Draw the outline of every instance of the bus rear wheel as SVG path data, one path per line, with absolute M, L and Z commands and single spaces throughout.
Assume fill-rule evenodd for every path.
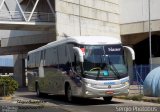
M 112 96 L 106 96 L 108 97 L 103 97 L 104 101 L 107 103 L 111 102 L 112 98 Z
M 69 84 L 66 88 L 65 92 L 65 96 L 66 96 L 68 102 L 72 102 L 73 100 L 72 92 L 71 87 Z

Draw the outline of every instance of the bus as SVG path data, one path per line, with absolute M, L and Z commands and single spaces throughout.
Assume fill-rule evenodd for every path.
M 113 96 L 118 95 L 127 95 L 129 92 L 129 76 L 127 66 L 127 56 L 124 55 L 128 53 L 131 55 L 132 59 L 134 59 L 134 52 L 132 48 L 126 46 L 122 46 L 122 44 L 120 40 L 114 37 L 100 36 L 79 36 L 75 37 L 69 37 L 49 43 L 46 45 L 32 51 L 28 52 L 27 59 L 27 64 L 28 86 L 29 90 L 35 90 L 38 97 L 45 94 L 65 95 L 68 101 L 73 101 L 73 97 L 95 98 L 99 97 L 103 97 L 105 102 L 111 101 Z

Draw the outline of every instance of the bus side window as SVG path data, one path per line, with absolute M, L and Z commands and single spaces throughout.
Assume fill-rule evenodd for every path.
M 27 60 L 29 61 L 29 56 L 28 54 Z
M 65 70 L 68 75 L 71 69 L 71 63 L 67 62 L 65 66 L 65 69 L 63 70 Z

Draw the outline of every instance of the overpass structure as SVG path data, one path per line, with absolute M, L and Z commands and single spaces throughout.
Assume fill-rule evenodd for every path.
M 4 55 L 9 54 L 14 55 L 14 73 L 15 77 L 19 83 L 20 87 L 24 85 L 25 69 L 25 57 L 27 52 L 38 47 L 43 45 L 47 43 L 61 38 L 65 36 L 74 36 L 85 35 L 89 36 L 94 35 L 113 36 L 119 39 L 120 32 L 119 17 L 119 0 L 0 0 L 0 30 L 18 30 L 25 31 L 23 30 L 30 31 L 39 31 L 39 35 L 32 32 L 34 34 L 15 36 L 10 35 L 11 38 L 1 38 L 0 55 Z
M 121 18 L 120 16 L 121 26 L 120 25 L 122 41 L 125 44 L 130 45 L 134 48 L 136 55 L 136 61 L 135 59 L 136 64 L 144 64 L 146 65 L 150 64 L 154 64 L 159 65 L 160 63 L 160 46 L 159 41 L 160 43 L 160 16 L 158 13 L 158 12 L 160 9 L 159 4 L 160 6 L 160 1 L 155 0 L 151 0 L 149 4 L 148 0 L 120 0 L 120 12 Z M 149 45 L 150 47 L 149 40 L 149 27 L 150 25 L 151 35 L 151 39 L 152 57 L 149 56 Z M 150 58 L 152 58 L 152 63 L 149 62 Z M 149 23 L 149 19 L 150 17 L 150 21 Z
M 30 50 L 34 49 L 42 45 L 52 41 L 56 39 L 53 38 L 55 29 L 55 12 L 53 8 L 53 3 L 50 2 L 50 0 L 5 0 L 1 0 L 0 5 L 0 29 L 3 30 L 20 30 L 39 31 L 45 31 L 47 32 L 42 34 L 42 33 L 30 35 L 14 37 L 10 38 L 2 38 L 1 36 L 1 44 L 0 53 L 1 55 L 12 54 L 24 54 Z M 48 5 L 45 12 L 41 12 L 46 9 L 38 9 L 38 8 L 43 5 Z
M 149 30 L 149 22 L 147 21 L 138 21 L 140 22 L 136 22 L 121 24 L 121 34 L 123 43 L 129 45 L 134 45 L 148 38 L 149 32 L 148 34 Z M 159 28 L 160 23 L 160 19 L 156 19 L 158 20 L 151 20 L 151 25 L 152 35 L 160 35 L 160 26 Z
M 0 55 L 14 55 L 14 76 L 17 81 L 18 81 L 20 86 L 24 86 L 25 84 L 25 57 L 27 52 L 31 50 L 35 49 L 47 43 L 55 40 L 55 11 L 53 8 L 53 2 L 50 2 L 50 0 L 1 0 L 0 3 L 0 29 L 3 30 L 18 30 L 25 31 L 39 31 L 41 32 L 39 34 L 35 34 L 23 35 L 14 37 L 10 37 L 6 38 L 1 37 L 0 46 L 1 44 L 0 51 Z M 42 5 L 44 5 L 48 6 L 47 8 L 43 9 Z M 6 70 L 11 71 L 11 68 L 5 68 L 6 73 Z M 39 8 L 42 7 L 42 9 Z M 42 30 L 43 33 L 41 33 Z
M 46 0 L 46 4 L 49 6 L 50 12 L 39 12 L 41 11 L 36 12 L 36 9 L 43 0 L 1 0 L 0 9 L 0 29 L 20 30 L 42 30 L 49 31 L 54 29 L 55 21 L 55 13 L 51 3 L 50 0 Z M 14 3 L 15 7 L 14 9 L 10 8 L 10 5 L 12 8 Z

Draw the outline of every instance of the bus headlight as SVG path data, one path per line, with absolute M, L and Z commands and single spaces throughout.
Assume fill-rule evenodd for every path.
M 129 85 L 129 82 L 125 82 L 125 85 Z
M 93 87 L 97 84 L 92 84 L 92 83 L 85 82 L 85 85 L 88 87 Z
M 89 83 L 87 83 L 86 86 L 90 87 L 93 86 Z
M 121 83 L 125 85 L 129 85 L 129 84 L 128 80 L 127 82 L 126 82 Z

